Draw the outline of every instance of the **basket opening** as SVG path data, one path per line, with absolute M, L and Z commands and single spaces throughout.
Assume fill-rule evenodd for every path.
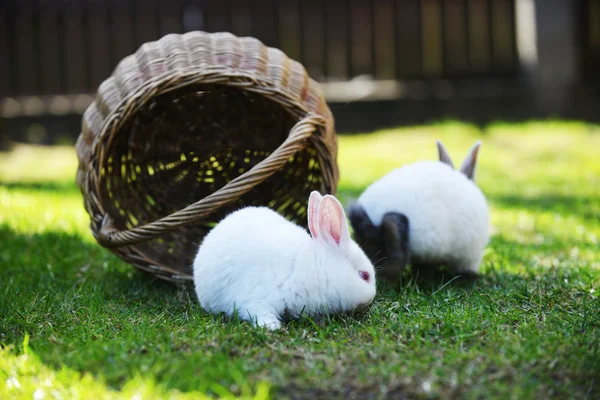
M 214 192 L 270 155 L 287 137 L 298 118 L 281 104 L 259 94 L 229 86 L 213 84 L 197 84 L 155 96 L 125 121 L 115 136 L 102 164 L 100 186 L 104 210 L 113 217 L 116 229 L 127 229 L 154 221 L 182 209 Z M 150 265 L 168 265 L 182 273 L 191 272 L 191 264 L 197 248 L 205 234 L 228 213 L 244 206 L 267 206 L 277 210 L 291 220 L 305 226 L 306 202 L 310 191 L 321 185 L 320 165 L 314 148 L 309 147 L 294 155 L 283 168 L 229 206 L 223 207 L 202 221 L 182 227 L 151 241 L 135 245 L 134 251 Z

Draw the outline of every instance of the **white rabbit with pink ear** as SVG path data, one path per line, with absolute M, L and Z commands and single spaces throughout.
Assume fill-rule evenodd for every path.
M 489 212 L 485 197 L 475 183 L 475 169 L 481 142 L 476 142 L 470 150 L 459 170 L 455 170 L 451 158 L 442 143 L 438 140 L 437 144 L 439 161 L 421 161 L 398 168 L 369 186 L 351 208 L 349 215 L 356 240 L 369 256 L 383 259 L 384 268 L 379 274 L 393 281 L 408 264 L 415 266 L 438 266 L 445 265 L 455 272 L 463 274 L 476 274 L 480 266 L 484 249 L 489 239 Z
M 271 209 L 264 207 L 247 207 L 230 214 L 208 233 L 200 246 L 193 265 L 195 289 L 201 306 L 209 312 L 226 314 L 232 316 L 236 311 L 240 318 L 271 329 L 280 329 L 281 317 L 285 313 L 297 318 L 301 313 L 310 315 L 351 311 L 368 305 L 373 301 L 376 291 L 374 267 L 359 246 L 351 239 L 344 211 L 337 199 L 330 195 L 322 196 L 313 190 L 308 201 L 308 222 L 310 234 Z

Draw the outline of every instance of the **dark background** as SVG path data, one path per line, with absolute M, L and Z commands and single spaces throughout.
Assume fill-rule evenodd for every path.
M 598 121 L 598 70 L 600 66 L 600 0 L 171 0 L 0 0 L 0 135 L 5 139 L 43 143 L 73 142 L 79 133 L 81 116 L 102 80 L 108 77 L 118 62 L 145 42 L 156 40 L 168 33 L 181 33 L 194 30 L 229 31 L 240 36 L 253 36 L 270 46 L 278 47 L 305 66 L 313 78 L 322 83 L 334 114 L 338 132 L 357 132 L 451 118 L 482 124 L 497 120 L 518 120 L 552 117 Z M 376 87 L 368 95 L 363 94 L 364 84 Z

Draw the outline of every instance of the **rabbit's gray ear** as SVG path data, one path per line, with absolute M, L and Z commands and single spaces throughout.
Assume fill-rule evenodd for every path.
M 393 212 L 389 212 L 384 215 L 382 222 L 382 227 L 384 235 L 384 241 L 385 253 L 388 259 L 386 263 L 396 269 L 395 273 L 405 269 L 410 262 L 409 235 L 409 220 L 404 214 Z
M 363 207 L 359 203 L 355 203 L 350 206 L 349 214 L 348 216 L 352 227 L 355 233 L 355 235 L 367 238 L 374 238 L 379 236 L 379 229 L 371 221 Z
M 475 176 L 475 172 L 478 154 L 482 143 L 478 140 L 471 148 L 468 153 L 461 166 L 460 171 L 465 175 L 471 180 L 474 180 Z
M 446 149 L 440 140 L 436 141 L 438 151 L 439 161 L 448 165 L 454 170 L 454 166 L 450 156 L 447 151 Z

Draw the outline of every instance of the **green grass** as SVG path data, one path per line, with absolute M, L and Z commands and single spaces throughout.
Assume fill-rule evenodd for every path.
M 485 255 L 481 278 L 474 282 L 412 279 L 409 275 L 397 288 L 383 283 L 370 311 L 357 316 L 339 316 L 321 324 L 306 320 L 293 322 L 280 332 L 270 333 L 237 323 L 226 323 L 201 311 L 191 291 L 148 279 L 95 243 L 88 229 L 88 221 L 74 177 L 77 162 L 72 148 L 17 147 L 12 153 L 0 153 L 0 361 L 0 398 L 32 398 L 34 394 L 60 398 L 200 398 L 199 394 L 264 398 L 359 398 L 363 397 L 420 398 L 600 398 L 600 129 L 580 123 L 554 122 L 492 125 L 482 131 L 470 125 L 447 123 L 340 138 L 340 198 L 345 202 L 358 195 L 370 182 L 403 163 L 436 157 L 434 139 L 442 138 L 457 165 L 475 139 L 483 139 L 477 180 L 489 199 L 494 233 Z

